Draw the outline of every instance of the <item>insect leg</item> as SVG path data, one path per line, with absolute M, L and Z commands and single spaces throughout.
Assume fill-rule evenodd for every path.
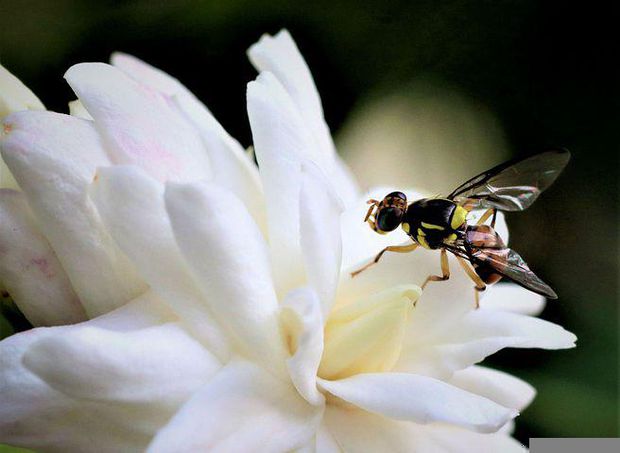
M 351 273 L 351 276 L 354 277 L 363 271 L 367 269 L 377 263 L 381 258 L 384 253 L 388 251 L 393 252 L 402 253 L 406 253 L 414 251 L 418 246 L 418 244 L 414 243 L 413 244 L 402 246 L 389 246 L 385 248 L 378 253 L 374 260 L 369 263 L 361 268 Z
M 372 212 L 379 203 L 379 201 L 374 199 L 371 199 L 367 201 L 367 204 L 371 205 L 368 210 L 364 220 L 364 222 L 368 221 L 372 213 Z
M 421 287 L 423 290 L 429 282 L 434 281 L 444 281 L 448 280 L 450 276 L 450 272 L 447 252 L 445 249 L 441 249 L 441 254 L 440 258 L 441 266 L 442 276 L 434 275 L 429 275 L 424 282 Z
M 471 280 L 476 284 L 475 288 L 475 301 L 476 309 L 480 308 L 479 307 L 479 292 L 486 290 L 486 285 L 480 277 L 466 260 L 458 256 L 456 257 L 459 263 Z
M 488 208 L 485 212 L 481 217 L 476 223 L 476 225 L 482 225 L 492 214 L 493 216 L 491 227 L 493 228 L 495 223 L 496 215 L 496 209 L 492 208 Z

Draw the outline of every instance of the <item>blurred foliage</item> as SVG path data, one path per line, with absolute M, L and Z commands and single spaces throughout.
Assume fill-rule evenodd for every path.
M 0 453 L 29 453 L 33 451 L 25 449 L 14 447 L 6 445 L 1 445 L 0 443 Z
M 488 114 L 503 128 L 501 152 L 467 162 L 467 171 L 481 171 L 504 158 L 503 154 L 524 155 L 552 146 L 565 146 L 573 152 L 573 161 L 559 181 L 527 212 L 509 216 L 512 245 L 560 295 L 560 300 L 550 302 L 542 317 L 561 324 L 579 336 L 578 347 L 570 351 L 502 351 L 489 363 L 528 379 L 540 392 L 536 402 L 518 419 L 516 435 L 525 443 L 528 437 L 597 437 L 618 435 L 618 148 L 617 135 L 618 113 L 617 80 L 611 66 L 617 59 L 615 5 L 602 3 L 589 5 L 554 1 L 416 1 L 388 0 L 372 2 L 332 1 L 297 2 L 240 0 L 197 2 L 27 0 L 17 3 L 0 0 L 0 61 L 29 85 L 51 109 L 62 111 L 73 96 L 61 77 L 68 66 L 81 61 L 105 61 L 114 49 L 132 53 L 177 76 L 209 106 L 226 128 L 246 145 L 251 141 L 245 113 L 245 83 L 256 76 L 243 53 L 263 32 L 275 32 L 284 26 L 291 30 L 312 69 L 324 103 L 328 124 L 338 133 L 347 118 L 363 116 L 365 107 L 384 93 L 416 107 L 420 97 L 408 91 L 415 80 L 428 80 L 445 90 L 452 90 Z M 446 184 L 459 184 L 458 174 L 448 169 L 436 177 Z M 422 143 L 413 153 L 427 152 Z M 9 326 L 0 316 L 3 333 Z

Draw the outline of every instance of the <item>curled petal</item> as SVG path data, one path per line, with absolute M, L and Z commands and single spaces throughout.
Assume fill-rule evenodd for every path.
M 198 100 L 191 92 L 176 79 L 162 71 L 130 55 L 115 52 L 112 57 L 112 64 L 139 82 L 145 84 L 171 98 L 172 102 L 181 112 L 186 120 L 196 128 L 208 153 L 213 172 L 213 181 L 230 190 L 244 202 L 256 221 L 262 229 L 266 229 L 265 210 L 261 184 L 256 164 L 248 157 L 239 143 L 227 133 L 203 103 Z
M 329 185 L 324 176 L 316 166 L 310 162 L 305 162 L 302 171 L 302 184 L 299 204 L 300 210 L 300 240 L 304 258 L 304 262 L 309 284 L 316 289 L 321 301 L 323 317 L 327 317 L 332 307 L 339 279 L 341 260 L 342 241 L 340 231 L 340 216 L 343 210 L 341 202 L 337 195 L 331 191 Z
M 0 64 L 0 119 L 10 113 L 25 110 L 45 110 L 45 107 L 32 91 L 25 86 L 20 80 L 13 75 Z
M 180 116 L 171 106 L 169 99 L 159 93 L 136 82 L 115 67 L 101 63 L 84 63 L 73 66 L 64 76 L 94 120 L 95 126 L 100 133 L 114 163 L 138 165 L 158 180 L 191 181 L 211 177 L 211 169 L 207 154 L 197 134 Z
M 340 197 L 348 203 L 354 201 L 358 193 L 357 184 L 346 166 L 336 154 L 334 144 L 328 127 L 324 119 L 320 97 L 309 69 L 298 48 L 287 30 L 282 30 L 274 36 L 263 35 L 260 40 L 249 48 L 248 53 L 250 60 L 259 72 L 271 72 L 281 84 L 292 101 L 295 109 L 299 112 L 315 143 L 316 152 L 321 155 L 316 162 L 324 162 L 321 168 L 332 180 Z
M 331 406 L 326 409 L 325 416 L 325 428 L 340 447 L 339 451 L 344 451 L 352 453 L 363 453 L 368 451 L 406 453 L 414 451 L 418 453 L 434 453 L 438 452 L 453 453 L 459 453 L 472 448 L 479 452 L 525 453 L 526 449 L 516 441 L 501 431 L 496 433 L 488 434 L 478 433 L 452 425 L 440 424 L 419 425 L 414 423 L 395 420 L 373 414 L 360 410 Z
M 293 383 L 299 392 L 310 404 L 317 405 L 324 403 L 324 399 L 318 390 L 316 384 L 317 373 L 323 350 L 323 319 L 320 302 L 315 292 L 310 289 L 298 289 L 288 294 L 283 303 L 281 315 L 281 321 L 289 345 L 291 356 L 287 361 L 287 366 Z
M 48 112 L 17 112 L 4 119 L 4 126 L 9 128 L 10 132 L 0 140 L 2 155 L 22 188 L 44 234 L 55 251 L 88 315 L 93 317 L 111 310 L 134 298 L 146 290 L 146 286 L 130 263 L 104 229 L 91 201 L 87 198 L 87 188 L 95 176 L 97 166 L 109 166 L 110 162 L 92 122 L 70 116 Z
M 148 293 L 143 296 L 103 316 L 76 326 L 69 326 L 33 329 L 10 337 L 0 342 L 0 437 L 0 442 L 47 451 L 91 451 L 95 445 L 100 452 L 143 451 L 155 433 L 173 415 L 175 408 L 170 403 L 159 405 L 152 401 L 147 404 L 76 400 L 51 387 L 42 379 L 24 366 L 24 355 L 36 344 L 49 341 L 58 344 L 66 334 L 94 325 L 100 334 L 102 329 L 120 332 L 135 332 L 173 319 L 158 300 Z M 157 357 L 146 353 L 146 357 L 139 357 L 144 365 L 150 356 L 153 368 L 148 370 L 125 370 L 124 382 L 131 382 L 132 372 L 144 376 L 149 373 L 155 374 L 156 370 L 165 371 L 166 365 Z M 144 395 L 149 391 L 156 396 L 159 387 L 169 385 L 165 380 L 154 383 L 141 381 L 140 385 L 151 390 L 137 389 Z M 81 370 L 72 362 L 61 371 L 78 377 Z M 113 351 L 112 358 L 109 351 L 105 356 L 117 363 L 123 355 L 123 349 Z M 96 366 L 97 357 L 79 357 L 84 360 Z M 99 383 L 99 391 L 111 384 Z M 66 345 L 71 349 L 80 348 L 80 345 Z M 141 355 L 150 350 L 147 346 L 141 350 Z M 160 345 L 165 339 L 153 339 Z M 99 346 L 90 344 L 91 352 Z M 88 376 L 96 382 L 99 376 Z M 136 339 L 135 334 L 128 337 Z
M 206 302 L 220 324 L 227 328 L 235 345 L 244 353 L 262 362 L 269 362 L 279 371 L 285 372 L 284 365 L 285 350 L 278 328 L 278 306 L 271 278 L 266 244 L 257 226 L 241 202 L 230 192 L 211 184 L 184 185 L 168 183 L 165 195 L 166 206 L 176 241 L 204 294 Z
M 325 326 L 325 345 L 319 371 L 320 376 L 327 379 L 337 379 L 357 374 L 391 370 L 400 355 L 408 319 L 421 292 L 417 286 L 403 285 L 391 288 L 372 295 L 353 303 L 336 307 L 329 317 Z
M 0 279 L 22 312 L 34 326 L 72 324 L 86 320 L 86 314 L 65 272 L 44 236 L 39 232 L 34 218 L 23 195 L 19 192 L 3 189 L 0 192 Z
M 30 346 L 23 357 L 23 362 L 27 368 L 56 390 L 70 397 L 80 400 L 171 407 L 177 407 L 220 368 L 220 362 L 178 325 L 166 324 L 130 332 L 120 332 L 89 326 L 77 327 L 39 341 Z
M 486 398 L 473 394 L 432 378 L 404 373 L 370 373 L 361 374 L 337 381 L 320 380 L 319 385 L 327 391 L 336 396 L 365 410 L 398 420 L 407 420 L 422 424 L 437 422 L 444 422 L 458 425 L 479 432 L 487 433 L 495 432 L 517 415 L 516 411 L 504 407 Z
M 260 450 L 266 452 L 290 451 L 306 445 L 315 432 L 323 411 L 322 407 L 313 407 L 302 399 L 290 383 L 278 380 L 266 371 L 250 362 L 234 361 L 225 367 L 208 383 L 194 395 L 156 436 L 148 449 L 149 453 L 180 451 L 243 452 L 254 450 L 259 446 Z
M 496 370 L 479 366 L 473 366 L 456 372 L 450 381 L 451 384 L 470 392 L 483 396 L 503 406 L 512 408 L 520 412 L 533 401 L 537 391 L 528 383 L 512 375 Z
M 214 353 L 224 361 L 229 355 L 230 351 L 221 328 L 214 318 L 177 245 L 164 203 L 164 186 L 134 166 L 115 166 L 100 169 L 97 180 L 92 185 L 90 194 L 107 229 L 123 251 L 134 263 L 144 279 L 169 307 L 177 313 L 190 327 L 195 335 Z
M 506 311 L 524 315 L 537 316 L 542 312 L 546 304 L 546 299 L 542 296 L 527 290 L 515 284 L 509 283 L 498 283 L 488 288 L 485 292 L 489 293 L 481 300 L 481 307 L 485 309 Z
M 448 327 L 442 332 L 424 340 L 416 335 L 409 335 L 396 368 L 400 370 L 448 379 L 454 371 L 461 370 L 481 361 L 486 357 L 506 347 L 526 348 L 559 349 L 571 348 L 575 346 L 576 336 L 559 326 L 543 320 L 522 315 L 498 311 L 479 309 L 471 312 L 455 325 Z
M 299 202 L 301 187 L 301 162 L 304 157 L 312 160 L 312 140 L 292 102 L 278 81 L 269 72 L 259 75 L 256 81 L 249 83 L 247 91 L 248 112 L 256 154 L 265 193 L 269 238 L 278 238 L 270 242 L 270 248 L 276 289 L 281 296 L 303 283 L 303 257 L 300 245 L 300 209 Z

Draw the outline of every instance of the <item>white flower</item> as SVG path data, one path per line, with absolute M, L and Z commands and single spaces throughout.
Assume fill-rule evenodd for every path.
M 0 342 L 0 441 L 50 451 L 321 451 L 508 451 L 522 448 L 509 435 L 511 419 L 532 400 L 535 390 L 515 377 L 474 365 L 503 347 L 567 348 L 576 338 L 562 328 L 526 315 L 541 306 L 541 299 L 513 286 L 495 286 L 477 311 L 473 309 L 472 285 L 457 271 L 449 282 L 429 286 L 423 295 L 416 285 L 439 266 L 437 255 L 427 251 L 386 257 L 380 265 L 352 280 L 347 272 L 381 248 L 382 240 L 361 223 L 366 205 L 335 151 L 310 73 L 289 34 L 283 31 L 275 37 L 265 36 L 248 52 L 260 75 L 248 88 L 248 109 L 260 175 L 206 110 L 186 89 L 164 74 L 126 55 L 112 60 L 121 70 L 100 63 L 73 66 L 66 75 L 86 112 L 73 105 L 86 120 L 44 112 L 17 112 L 4 121 L 3 155 L 78 294 L 79 267 L 70 272 L 70 263 L 84 265 L 84 288 L 113 269 L 120 282 L 128 275 L 149 288 L 120 308 L 81 324 L 30 330 Z M 80 300 L 91 316 L 105 306 L 86 303 L 81 292 Z M 82 233 L 79 222 L 96 224 L 96 228 Z M 31 218 L 30 231 L 46 244 Z M 84 263 L 87 255 L 111 260 Z M 501 310 L 489 299 L 504 300 Z M 100 245 L 96 252 L 82 249 Z

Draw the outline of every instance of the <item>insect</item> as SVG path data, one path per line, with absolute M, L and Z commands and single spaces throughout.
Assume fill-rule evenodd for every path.
M 391 192 L 380 201 L 374 199 L 368 200 L 370 207 L 364 220 L 378 233 L 383 234 L 393 231 L 400 226 L 414 242 L 409 245 L 387 246 L 367 265 L 352 273 L 353 277 L 378 262 L 385 252 L 408 253 L 421 246 L 428 249 L 440 249 L 441 275 L 429 275 L 423 283 L 422 288 L 432 281 L 444 281 L 449 279 L 450 273 L 447 251 L 455 255 L 460 265 L 475 284 L 475 304 L 479 308 L 479 292 L 484 291 L 487 285 L 497 282 L 503 277 L 511 280 L 529 290 L 552 299 L 558 298 L 556 293 L 531 271 L 523 259 L 513 250 L 507 247 L 494 229 L 497 211 L 522 211 L 531 205 L 541 193 L 552 184 L 568 163 L 571 154 L 566 150 L 550 150 L 522 159 L 503 163 L 474 177 L 462 184 L 444 198 L 424 198 L 408 204 L 406 195 L 401 192 Z M 473 209 L 487 209 L 475 224 L 468 224 L 467 216 Z M 490 226 L 484 223 L 491 217 Z

